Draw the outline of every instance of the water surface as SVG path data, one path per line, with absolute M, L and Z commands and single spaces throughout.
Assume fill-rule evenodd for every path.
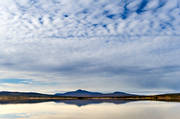
M 164 102 L 148 101 L 126 102 L 116 102 L 114 103 L 110 102 L 94 103 L 80 102 L 76 102 L 70 101 L 72 102 L 47 102 L 28 104 L 1 104 L 0 107 L 0 119 L 179 119 L 180 117 L 180 103 L 170 102 Z

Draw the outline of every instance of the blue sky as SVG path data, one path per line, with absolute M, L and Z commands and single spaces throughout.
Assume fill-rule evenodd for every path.
M 180 91 L 180 54 L 180 0 L 6 0 L 0 2 L 0 86 L 0 90 L 31 91 L 35 91 L 49 93 L 73 90 L 81 88 L 86 90 L 107 92 L 116 91 L 139 92 L 176 92 Z

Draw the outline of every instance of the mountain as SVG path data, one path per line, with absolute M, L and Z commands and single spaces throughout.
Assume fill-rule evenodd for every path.
M 0 92 L 0 104 L 19 103 L 34 103 L 50 101 L 60 102 L 60 103 L 65 101 L 65 103 L 77 104 L 79 106 L 89 104 L 104 102 L 111 102 L 122 103 L 125 101 L 149 100 L 158 101 L 169 101 L 180 102 L 180 93 L 169 94 L 151 95 L 138 95 L 130 94 L 122 92 L 106 93 L 92 92 L 84 90 L 79 89 L 79 90 L 64 93 L 48 94 L 44 94 L 33 92 L 10 92 L 4 91 Z
M 11 92 L 5 91 L 1 91 L 0 94 L 0 96 L 21 96 L 34 97 L 39 97 L 50 96 L 52 95 L 38 93 L 32 92 Z
M 53 95 L 44 94 L 33 92 L 14 92 L 2 91 L 0 92 L 0 96 L 10 96 L 14 97 L 18 96 L 31 97 L 54 97 L 58 96 L 67 97 L 67 96 L 74 97 L 111 97 L 126 96 L 132 96 L 134 95 L 122 92 L 107 93 L 93 92 L 88 91 L 79 89 L 79 90 L 69 92 L 63 93 L 57 93 Z
M 63 93 L 57 93 L 54 95 L 59 96 L 65 96 L 80 97 L 111 97 L 126 96 L 133 96 L 133 94 L 130 94 L 122 92 L 107 93 L 92 92 L 84 90 L 79 89 L 79 90 L 69 92 Z
M 115 92 L 113 93 L 109 93 L 103 95 L 105 96 L 110 97 L 117 96 L 115 97 L 122 96 L 135 96 L 135 94 L 131 94 L 123 92 Z
M 95 96 L 96 97 L 102 95 L 102 93 L 95 92 L 91 92 L 84 90 L 79 89 L 79 90 L 69 92 L 63 93 L 57 93 L 54 95 L 59 96 L 66 96 L 79 97 L 90 97 Z

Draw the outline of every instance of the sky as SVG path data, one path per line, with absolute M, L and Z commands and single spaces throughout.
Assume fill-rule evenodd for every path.
M 48 93 L 62 92 L 79 89 L 104 92 L 123 91 L 134 93 L 180 92 L 180 15 L 180 0 L 1 0 L 0 3 L 0 90 L 15 91 L 28 91 Z

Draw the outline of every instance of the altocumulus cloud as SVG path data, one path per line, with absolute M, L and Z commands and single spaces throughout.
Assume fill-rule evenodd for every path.
M 91 90 L 108 91 L 121 90 L 131 92 L 136 89 L 137 91 L 148 90 L 159 90 L 179 91 L 180 61 L 179 62 L 180 46 L 180 0 L 6 0 L 0 2 L 0 80 L 1 89 L 12 90 L 21 90 L 47 92 L 54 92 L 60 90 L 70 90 L 78 88 L 82 88 Z

